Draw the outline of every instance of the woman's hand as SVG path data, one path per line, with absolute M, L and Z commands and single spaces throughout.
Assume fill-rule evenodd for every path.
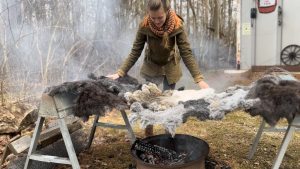
M 112 75 L 107 75 L 106 77 L 113 79 L 114 79 L 114 80 L 119 78 L 119 75 L 117 73 Z
M 201 81 L 198 83 L 201 89 L 203 89 L 210 88 L 208 84 L 206 82 L 202 81 Z

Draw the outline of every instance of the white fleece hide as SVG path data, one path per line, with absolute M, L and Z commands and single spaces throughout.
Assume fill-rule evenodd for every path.
M 184 102 L 190 100 L 196 100 L 207 97 L 207 96 L 212 95 L 215 93 L 215 90 L 211 88 L 206 88 L 208 89 L 194 90 L 185 90 L 181 91 L 175 90 L 173 94 L 171 99 L 178 103 L 179 101 L 183 101 Z

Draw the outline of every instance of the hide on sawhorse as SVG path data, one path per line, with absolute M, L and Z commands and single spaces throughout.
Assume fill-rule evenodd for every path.
M 248 160 L 252 160 L 251 159 L 254 154 L 258 144 L 260 138 L 262 134 L 262 132 L 286 132 L 278 152 L 277 153 L 275 160 L 273 164 L 272 169 L 277 169 L 281 166 L 280 165 L 285 153 L 293 134 L 296 131 L 300 131 L 300 112 L 298 112 L 298 114 L 294 117 L 293 121 L 289 123 L 288 127 L 275 127 L 273 128 L 269 127 L 265 127 L 267 121 L 263 120 L 262 121 L 251 149 L 249 154 L 248 156 Z M 278 81 L 283 80 L 298 80 L 293 77 L 288 75 L 281 75 L 278 77 Z
M 39 115 L 30 145 L 27 158 L 25 164 L 24 169 L 29 169 L 31 164 L 32 160 L 57 163 L 73 165 L 72 166 L 73 169 L 80 169 L 80 167 L 71 139 L 64 117 L 68 116 L 73 115 L 72 111 L 73 101 L 77 96 L 74 92 L 71 91 L 63 93 L 59 93 L 53 96 L 53 97 L 46 94 L 42 95 L 42 99 L 39 111 Z M 43 123 L 46 117 L 49 118 L 57 118 L 57 122 L 58 122 L 69 157 L 70 158 L 64 158 L 60 157 L 43 155 L 35 154 L 39 139 L 42 129 Z M 135 140 L 135 136 L 129 122 L 126 114 L 123 109 L 121 112 L 126 125 L 119 125 L 103 123 L 98 123 L 99 116 L 96 115 L 91 133 L 89 142 L 88 147 L 90 147 L 94 136 L 95 130 L 97 126 L 101 126 L 114 128 L 121 129 L 127 129 L 131 137 L 132 144 Z

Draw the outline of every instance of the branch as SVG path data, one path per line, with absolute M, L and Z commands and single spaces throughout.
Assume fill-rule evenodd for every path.
M 12 36 L 12 37 L 15 43 L 15 41 L 14 35 L 11 28 L 10 17 L 9 11 L 8 4 L 7 0 L 6 1 L 6 5 L 7 3 L 6 7 L 7 5 L 8 17 L 9 26 Z

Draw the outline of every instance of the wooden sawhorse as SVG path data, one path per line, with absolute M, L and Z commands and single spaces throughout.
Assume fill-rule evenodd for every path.
M 123 119 L 125 123 L 125 125 L 121 125 L 111 124 L 106 123 L 98 122 L 99 118 L 99 115 L 96 115 L 94 121 L 92 129 L 90 135 L 89 140 L 88 147 L 89 149 L 91 145 L 93 140 L 96 128 L 97 127 L 99 126 L 112 128 L 117 129 L 126 129 L 130 135 L 132 145 L 134 143 L 136 139 L 130 124 L 127 116 L 125 110 L 121 110 L 121 112 Z
M 64 117 L 71 115 L 73 115 L 72 110 L 73 101 L 76 97 L 75 93 L 69 92 L 64 93 L 59 93 L 53 96 L 53 97 L 43 93 L 41 104 L 40 103 L 39 115 L 30 145 L 27 158 L 25 162 L 24 169 L 30 169 L 31 164 L 32 160 L 46 162 L 66 164 L 72 165 L 72 169 L 80 169 L 80 167 L 72 142 L 68 129 L 66 122 Z M 45 155 L 35 154 L 37 147 L 40 135 L 42 131 L 43 123 L 46 117 L 52 118 L 56 118 L 60 128 L 67 151 L 69 158 L 67 158 Z

